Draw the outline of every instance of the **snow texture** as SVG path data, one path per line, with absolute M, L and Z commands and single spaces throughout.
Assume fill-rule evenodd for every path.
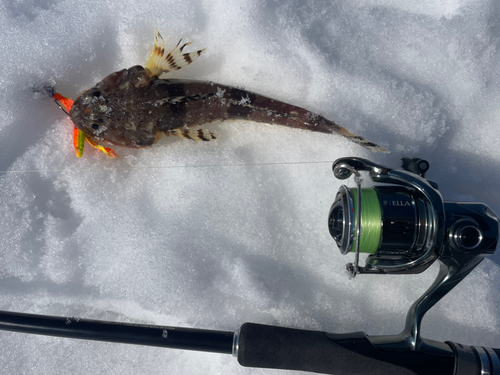
M 200 0 L 178 1 L 79 1 L 30 0 L 0 2 L 0 170 L 9 172 L 0 174 L 0 309 L 14 311 L 164 325 L 173 325 L 234 331 L 246 321 L 336 332 L 364 331 L 371 335 L 400 333 L 408 307 L 429 286 L 437 273 L 437 265 L 419 276 L 362 276 L 350 281 L 343 268 L 353 257 L 341 255 L 328 233 L 325 218 L 340 184 L 331 173 L 331 161 L 344 156 L 364 157 L 397 168 L 402 157 L 422 157 L 432 164 L 427 176 L 439 183 L 442 194 L 448 200 L 483 201 L 500 214 L 499 137 L 500 18 L 498 2 L 486 0 L 418 1 L 382 0 L 350 1 L 234 1 Z M 241 122 L 215 123 L 206 127 L 217 134 L 217 142 L 195 142 L 171 137 L 150 148 L 135 151 L 115 148 L 121 159 L 111 159 L 88 147 L 80 160 L 72 150 L 72 124 L 50 99 L 31 90 L 51 82 L 59 92 L 74 98 L 112 72 L 145 62 L 156 26 L 171 46 L 184 34 L 195 41 L 191 48 L 208 48 L 196 62 L 171 76 L 236 86 L 305 107 L 392 151 L 390 155 L 374 154 L 338 136 L 312 133 L 275 126 Z M 232 356 L 35 336 L 1 331 L 0 373 L 8 374 L 161 374 L 283 374 L 279 371 L 242 368 Z M 485 261 L 426 315 L 423 324 L 423 336 L 438 340 L 450 340 L 470 345 L 500 347 L 500 272 L 498 255 Z

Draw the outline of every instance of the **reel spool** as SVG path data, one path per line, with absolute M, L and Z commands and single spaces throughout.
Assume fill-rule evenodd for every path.
M 360 158 L 341 158 L 333 163 L 333 172 L 336 178 L 344 180 L 354 174 L 357 188 L 340 187 L 330 211 L 328 223 L 330 233 L 343 255 L 355 251 L 355 262 L 347 265 L 348 271 L 354 275 L 361 273 L 420 273 L 429 267 L 435 259 L 457 252 L 475 256 L 491 254 L 495 251 L 498 238 L 498 217 L 483 203 L 468 203 L 444 202 L 438 190 L 437 184 L 424 178 L 425 174 L 429 168 L 429 163 L 421 159 L 403 159 L 403 170 L 394 170 Z M 362 188 L 360 171 L 367 171 L 371 180 L 387 185 Z M 360 252 L 369 254 L 364 267 L 358 265 Z

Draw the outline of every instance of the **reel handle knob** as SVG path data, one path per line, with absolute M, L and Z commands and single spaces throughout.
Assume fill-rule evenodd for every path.
M 429 170 L 430 166 L 429 162 L 423 159 L 417 158 L 410 159 L 408 158 L 402 158 L 402 168 L 408 171 L 416 174 L 424 178 L 425 178 L 425 173 Z

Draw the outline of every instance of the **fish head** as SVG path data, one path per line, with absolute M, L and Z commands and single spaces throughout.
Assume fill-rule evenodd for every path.
M 103 134 L 109 127 L 112 120 L 109 115 L 111 112 L 105 113 L 110 110 L 107 105 L 107 101 L 97 86 L 95 86 L 83 93 L 75 102 L 70 113 L 71 119 L 77 128 L 89 135 L 97 140 L 104 141 L 105 139 L 105 134 Z
M 71 109 L 70 116 L 75 126 L 97 142 L 108 142 L 119 146 L 135 148 L 153 145 L 158 132 L 157 126 L 144 109 L 144 93 L 148 87 L 150 78 L 143 67 L 138 66 L 113 73 L 85 92 L 76 99 Z

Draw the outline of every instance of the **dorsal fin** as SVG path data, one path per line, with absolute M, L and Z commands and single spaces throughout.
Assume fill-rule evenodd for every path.
M 165 47 L 163 38 L 157 29 L 155 27 L 155 43 L 152 51 L 146 63 L 145 67 L 149 72 L 151 77 L 159 77 L 162 73 L 166 73 L 180 69 L 188 65 L 194 61 L 205 49 L 203 49 L 189 53 L 182 53 L 183 49 L 193 42 L 189 42 L 182 44 L 182 37 L 179 41 L 174 49 L 168 53 L 165 52 Z

